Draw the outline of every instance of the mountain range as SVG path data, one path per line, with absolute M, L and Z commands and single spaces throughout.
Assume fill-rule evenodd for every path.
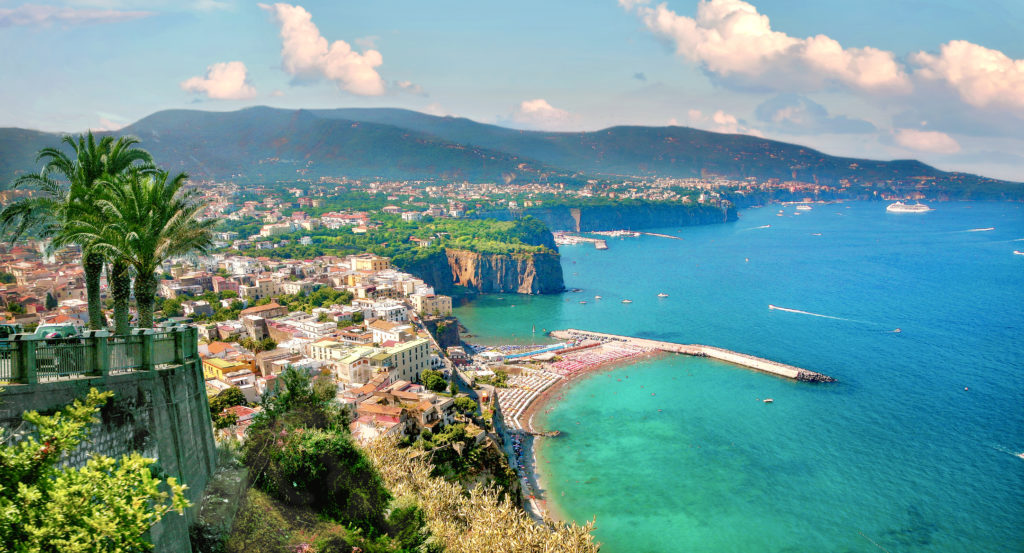
M 724 134 L 677 126 L 663 127 L 619 126 L 591 132 L 553 132 L 516 130 L 455 117 L 440 117 L 402 109 L 380 108 L 365 109 L 291 110 L 255 106 L 234 112 L 210 112 L 194 110 L 167 110 L 152 114 L 114 133 L 138 136 L 160 165 L 173 171 L 185 171 L 196 178 L 255 183 L 336 177 L 511 182 L 578 182 L 592 178 L 721 176 L 736 179 L 743 178 L 793 180 L 833 185 L 845 181 L 855 184 L 891 183 L 901 187 L 932 187 L 949 192 L 966 191 L 969 197 L 1022 197 L 1024 185 L 969 174 L 942 171 L 915 160 L 881 161 L 831 156 L 804 146 L 737 134 Z M 60 135 L 5 127 L 0 130 L 0 183 L 6 187 L 18 173 L 36 170 L 35 153 L 42 147 L 55 145 Z

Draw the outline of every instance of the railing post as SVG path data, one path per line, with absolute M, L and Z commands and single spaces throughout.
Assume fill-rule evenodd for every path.
M 21 382 L 25 384 L 38 384 L 38 377 L 36 359 L 36 347 L 38 343 L 38 339 L 34 336 L 30 334 L 18 334 L 14 336 L 14 343 L 15 349 L 12 356 L 12 380 Z
M 183 326 L 177 326 L 172 329 L 174 341 L 174 361 L 176 365 L 183 365 L 185 360 L 185 343 L 187 327 Z
M 137 329 L 132 330 L 132 335 L 140 336 L 140 350 L 141 364 L 138 370 L 154 370 L 155 366 L 153 362 L 153 337 L 154 331 L 151 329 Z
M 111 335 L 107 330 L 91 330 L 85 332 L 85 338 L 89 347 L 90 354 L 89 361 L 92 365 L 92 370 L 87 373 L 103 377 L 109 376 L 110 368 L 109 338 Z

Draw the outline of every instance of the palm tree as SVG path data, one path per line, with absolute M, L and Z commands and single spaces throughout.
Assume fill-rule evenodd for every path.
M 183 172 L 171 179 L 166 171 L 159 170 L 154 172 L 131 171 L 112 182 L 94 199 L 99 216 L 77 219 L 69 226 L 69 234 L 110 258 L 126 262 L 135 274 L 135 294 L 140 328 L 152 327 L 157 283 L 156 273 L 162 263 L 170 258 L 195 252 L 204 252 L 212 246 L 212 230 L 217 220 L 200 221 L 197 216 L 204 205 L 197 201 L 199 192 L 182 189 L 188 177 Z
M 57 238 L 59 243 L 75 243 L 82 247 L 90 328 L 100 329 L 104 321 L 100 299 L 100 279 L 104 263 L 103 255 L 91 248 L 89 242 L 61 239 L 69 223 L 82 214 L 96 212 L 92 204 L 98 183 L 103 179 L 122 174 L 134 167 L 152 166 L 152 158 L 148 152 L 135 147 L 140 141 L 133 137 L 103 137 L 97 142 L 91 131 L 76 138 L 64 136 L 61 142 L 69 146 L 74 154 L 73 158 L 59 148 L 47 147 L 39 151 L 36 161 L 45 163 L 39 173 L 23 175 L 14 182 L 13 187 L 30 186 L 38 190 L 40 195 L 20 200 L 5 207 L 0 213 L 0 233 L 10 232 L 12 243 L 32 230 L 41 238 Z

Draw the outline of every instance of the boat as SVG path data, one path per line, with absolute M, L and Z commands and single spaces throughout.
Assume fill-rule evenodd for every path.
M 1013 253 L 1017 255 L 1024 255 L 1024 251 L 1014 250 Z
M 911 204 L 905 204 L 901 201 L 897 201 L 888 205 L 886 209 L 887 212 L 896 213 L 921 213 L 931 211 L 931 208 L 924 204 L 919 203 Z
M 585 304 L 588 302 L 584 301 L 579 301 L 580 304 Z
M 803 205 L 798 205 L 795 210 L 803 211 L 807 211 L 812 210 L 811 206 Z
M 771 398 L 767 398 L 762 401 L 765 403 L 769 403 L 767 404 L 773 403 L 773 399 Z
M 657 296 L 657 297 L 662 298 L 668 297 L 668 294 L 664 293 L 659 293 Z
M 623 302 L 621 303 L 632 303 L 632 300 L 627 299 L 625 299 L 621 301 Z
M 594 298 L 595 300 L 599 300 L 602 299 L 602 296 L 598 295 L 595 295 Z

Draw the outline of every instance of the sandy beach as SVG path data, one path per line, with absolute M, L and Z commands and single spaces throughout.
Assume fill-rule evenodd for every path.
M 601 371 L 612 370 L 661 353 L 657 351 L 644 351 L 624 357 L 611 358 L 603 362 L 597 362 L 567 373 L 557 380 L 529 402 L 516 419 L 522 430 L 515 430 L 506 424 L 513 442 L 514 466 L 520 471 L 523 487 L 524 507 L 537 521 L 549 518 L 558 522 L 561 518 L 548 504 L 547 491 L 543 485 L 543 474 L 536 454 L 537 440 L 554 439 L 541 435 L 545 432 L 555 430 L 542 428 L 535 422 L 535 416 L 549 408 L 549 404 L 562 398 L 566 387 L 582 377 Z M 589 357 L 593 359 L 595 351 L 616 346 L 602 345 L 588 351 Z M 571 353 L 567 358 L 571 360 L 573 357 Z

